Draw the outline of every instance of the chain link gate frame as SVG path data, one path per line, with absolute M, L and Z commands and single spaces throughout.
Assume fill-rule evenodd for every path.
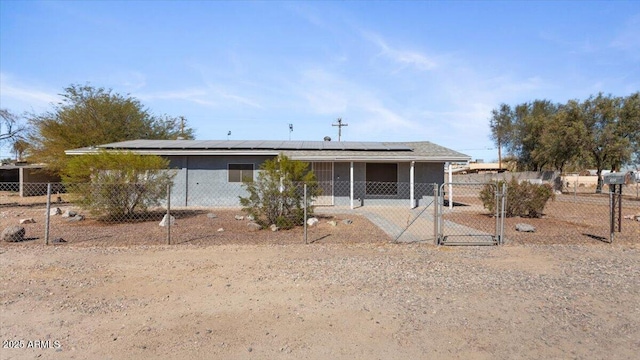
M 499 245 L 504 243 L 504 218 L 506 202 L 507 185 L 503 184 L 499 187 L 497 183 L 487 182 L 483 183 L 443 183 L 439 188 L 435 205 L 435 236 L 437 245 Z M 465 213 L 475 215 L 485 212 L 483 204 L 478 204 L 480 200 L 479 191 L 476 193 L 469 190 L 483 189 L 487 187 L 490 189 L 490 193 L 494 194 L 494 210 L 492 215 L 495 220 L 494 227 L 490 231 L 486 228 L 487 224 L 472 223 L 464 225 L 449 219 L 445 219 L 446 215 L 451 215 L 457 213 L 456 207 L 467 207 Z M 469 201 L 456 203 L 454 197 Z M 466 188 L 466 191 L 459 191 Z M 461 238 L 465 240 L 455 240 Z M 445 196 L 447 199 L 445 204 Z

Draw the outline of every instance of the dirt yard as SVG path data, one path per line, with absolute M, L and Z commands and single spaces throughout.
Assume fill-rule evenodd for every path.
M 427 244 L 400 245 L 382 241 L 358 243 L 264 244 L 82 246 L 71 244 L 49 246 L 33 243 L 1 244 L 0 257 L 2 359 L 148 359 L 152 358 L 197 359 L 514 359 L 566 358 L 585 359 L 635 359 L 640 345 L 640 248 L 637 244 L 541 245 L 507 245 L 499 247 L 438 247 Z
M 43 210 L 41 205 L 6 206 L 0 210 L 0 227 L 15 225 L 20 218 L 35 217 L 36 223 L 26 224 L 28 241 L 17 243 L 0 243 L 0 332 L 3 342 L 0 359 L 151 359 L 541 359 L 636 359 L 640 345 L 640 252 L 640 224 L 624 223 L 627 236 L 610 245 L 586 236 L 566 237 L 567 230 L 580 235 L 594 232 L 588 227 L 594 214 L 583 212 L 589 219 L 559 217 L 566 212 L 559 202 L 550 207 L 546 219 L 534 223 L 542 236 L 522 235 L 499 247 L 437 247 L 431 243 L 393 244 L 389 236 L 363 217 L 352 214 L 322 217 L 319 224 L 309 229 L 309 244 L 304 244 L 301 228 L 290 231 L 248 231 L 245 221 L 234 220 L 237 211 L 181 213 L 172 232 L 172 245 L 166 245 L 166 228 L 158 227 L 158 218 L 144 223 L 105 225 L 90 219 L 72 224 L 57 216 L 52 219 L 51 238 L 64 237 L 68 243 L 45 246 L 43 239 Z M 494 224 L 485 214 L 458 216 L 461 222 Z

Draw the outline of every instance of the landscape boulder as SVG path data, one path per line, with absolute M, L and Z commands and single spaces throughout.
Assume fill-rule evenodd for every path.
M 0 235 L 3 241 L 8 242 L 19 242 L 24 241 L 24 237 L 26 233 L 26 231 L 24 227 L 20 226 L 12 226 L 4 229 L 1 235 Z
M 77 212 L 72 210 L 66 210 L 62 215 L 63 218 L 68 218 L 73 217 L 77 215 Z
M 271 224 L 270 227 L 271 231 L 275 232 L 279 230 L 279 229 L 276 224 Z
M 235 220 L 244 220 L 244 216 L 240 215 L 236 215 L 234 216 Z
M 307 219 L 307 225 L 309 226 L 313 226 L 319 222 L 320 221 L 316 218 L 314 217 Z
M 171 225 L 171 226 L 175 225 L 175 217 L 170 215 L 168 217 L 166 213 L 163 217 L 163 218 L 159 224 L 159 226 L 166 227 L 164 226 Z
M 247 226 L 249 230 L 250 231 L 257 231 L 261 229 L 262 227 L 258 224 L 254 222 L 250 222 L 246 224 L 248 225 Z
M 519 223 L 515 225 L 516 231 L 523 232 L 535 232 L 536 230 L 534 226 L 527 224 L 523 223 Z
M 32 218 L 24 218 L 26 219 L 21 219 L 19 223 L 22 224 L 28 224 L 35 223 L 35 220 Z
M 85 219 L 84 215 L 76 214 L 76 215 L 69 217 L 68 217 L 67 221 L 70 222 L 76 222 L 83 221 Z
M 341 221 L 343 222 L 341 223 L 348 225 L 353 224 L 353 221 L 350 219 L 345 219 Z
M 57 208 L 51 208 L 50 211 L 49 215 L 53 216 L 57 215 L 61 215 L 62 213 L 61 209 L 56 207 Z

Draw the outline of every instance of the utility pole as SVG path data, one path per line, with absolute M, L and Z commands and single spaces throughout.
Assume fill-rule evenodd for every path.
M 180 130 L 181 138 L 184 138 L 184 124 L 185 120 L 184 116 L 180 116 L 181 124 Z
M 337 126 L 339 128 L 338 141 L 341 141 L 341 128 L 344 126 L 348 126 L 348 124 L 344 124 L 343 125 L 341 117 L 337 119 L 337 124 L 332 124 L 332 126 Z

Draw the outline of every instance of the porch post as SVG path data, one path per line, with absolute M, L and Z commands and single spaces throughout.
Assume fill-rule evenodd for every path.
M 350 163 L 350 208 L 353 209 L 354 209 L 354 164 L 352 160 Z
M 414 188 L 415 184 L 414 179 L 415 172 L 414 168 L 415 166 L 415 162 L 411 160 L 410 167 L 410 209 L 412 209 L 416 206 L 414 198 L 415 198 L 415 193 Z
M 449 209 L 453 209 L 453 203 L 452 184 L 453 179 L 452 176 L 452 162 L 448 162 L 448 180 L 449 184 L 448 189 L 448 195 Z

